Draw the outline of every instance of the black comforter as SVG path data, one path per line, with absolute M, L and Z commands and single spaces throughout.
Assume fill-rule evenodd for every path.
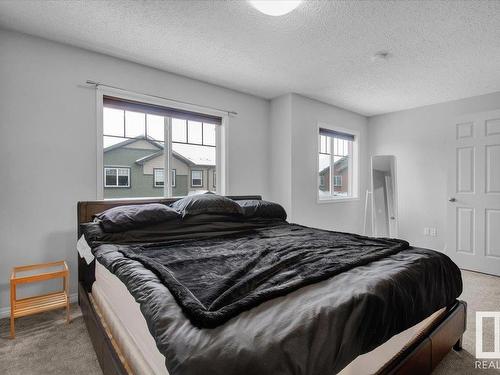
M 364 265 L 410 247 L 406 241 L 394 239 L 371 238 L 352 234 L 327 231 L 286 223 L 280 224 L 259 229 L 207 239 L 185 241 L 176 240 L 139 246 L 135 245 L 123 246 L 120 250 L 125 256 L 139 261 L 156 273 L 161 280 L 168 288 L 193 324 L 201 328 L 212 328 L 224 323 L 231 318 L 269 299 L 287 294 L 301 287 L 329 278 L 354 267 Z
M 285 223 L 253 223 L 251 228 L 212 222 L 209 230 L 200 236 L 200 228 L 192 228 L 160 239 L 161 229 L 154 229 L 157 236 L 154 243 L 137 243 L 152 233 L 134 234 L 129 245 L 126 236 L 120 236 L 116 244 L 104 243 L 93 247 L 96 260 L 121 279 L 138 303 L 160 352 L 165 356 L 168 370 L 171 375 L 330 374 L 338 372 L 360 354 L 368 352 L 398 333 L 416 324 L 441 308 L 452 305 L 462 290 L 460 270 L 446 255 L 435 251 L 410 247 L 403 241 L 369 238 L 341 233 L 323 231 Z M 217 327 L 205 330 L 199 326 Z

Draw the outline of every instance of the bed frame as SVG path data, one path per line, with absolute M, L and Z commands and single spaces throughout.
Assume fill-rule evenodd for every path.
M 465 302 L 457 300 L 453 305 L 448 307 L 443 315 L 422 333 L 409 345 L 405 347 L 380 370 L 379 374 L 416 375 L 430 374 L 438 364 L 451 349 L 462 350 L 462 337 L 466 327 L 466 313 L 467 307 Z M 100 313 L 98 306 L 94 304 L 91 291 L 92 285 L 95 280 L 95 260 L 89 265 L 78 254 L 78 301 L 96 354 L 104 375 L 130 375 L 132 372 Z M 88 222 L 93 220 L 93 215 L 110 208 L 125 205 L 151 203 L 162 203 L 169 204 L 177 200 L 176 198 L 155 198 L 151 199 L 126 199 L 99 201 L 88 201 L 78 202 L 77 216 L 78 232 L 78 238 L 80 235 L 79 224 Z M 235 200 L 256 199 L 260 200 L 261 196 L 228 196 Z

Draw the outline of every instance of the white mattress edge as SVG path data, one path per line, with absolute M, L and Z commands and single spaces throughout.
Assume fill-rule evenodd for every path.
M 169 375 L 165 364 L 165 357 L 159 352 L 149 331 L 138 304 L 118 277 L 113 274 L 98 262 L 96 262 L 96 280 L 92 287 L 92 292 L 99 307 L 111 331 L 130 366 L 139 374 Z M 359 356 L 338 373 L 344 375 L 352 375 L 371 374 L 375 373 L 383 367 L 399 352 L 410 343 L 438 318 L 445 309 L 443 308 L 414 326 L 396 335 L 370 352 Z M 127 314 L 121 314 L 120 311 L 127 311 Z M 150 339 L 145 339 L 148 335 Z

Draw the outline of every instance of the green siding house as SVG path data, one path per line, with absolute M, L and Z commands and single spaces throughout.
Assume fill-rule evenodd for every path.
M 164 154 L 163 145 L 145 137 L 138 137 L 115 144 L 104 149 L 103 161 L 104 167 L 104 198 L 154 197 L 163 196 L 164 184 Z M 215 165 L 198 164 L 187 156 L 174 151 L 172 151 L 172 190 L 173 196 L 184 196 L 192 192 L 201 190 L 210 191 L 215 191 L 216 183 Z

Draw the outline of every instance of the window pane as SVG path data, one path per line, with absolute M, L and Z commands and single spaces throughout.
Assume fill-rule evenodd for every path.
M 158 187 L 164 186 L 164 170 L 162 169 L 154 169 L 154 185 Z
M 216 157 L 216 148 L 198 145 L 182 144 L 172 144 L 172 150 L 180 155 L 181 158 L 185 158 L 190 162 L 202 166 L 211 166 L 215 167 Z
M 174 168 L 171 172 L 171 185 L 172 187 L 176 187 L 176 171 Z
M 319 157 L 318 173 L 319 183 L 319 196 L 320 198 L 324 197 L 328 197 L 330 194 L 330 155 L 320 154 Z
M 116 109 L 103 107 L 103 135 L 111 135 L 123 137 L 124 135 L 124 111 Z
M 109 186 L 116 186 L 117 182 L 117 170 L 115 169 L 105 169 L 105 184 Z
M 103 145 L 104 149 L 105 149 L 116 144 L 118 144 L 127 140 L 126 138 L 111 137 L 105 136 L 103 138 Z
M 106 177 L 106 185 L 109 186 L 115 186 L 116 184 L 116 176 L 112 176 L 108 175 Z
M 203 144 L 206 145 L 216 146 L 216 142 L 215 125 L 213 124 L 208 124 L 204 123 L 203 126 Z
M 172 121 L 172 141 L 177 142 L 187 142 L 186 124 L 186 120 L 177 119 L 173 118 Z
M 346 156 L 334 156 L 334 195 L 341 196 L 348 196 L 348 186 L 349 164 L 349 158 Z M 342 143 L 342 139 L 341 141 L 338 143 Z
M 156 181 L 159 182 L 163 182 L 164 180 L 164 176 L 163 169 L 155 169 L 156 177 Z
M 103 162 L 105 166 L 115 166 L 115 175 L 112 187 L 107 182 L 104 188 L 104 198 L 121 198 L 144 197 L 160 197 L 164 195 L 163 189 L 154 186 L 154 168 L 164 168 L 164 159 L 163 148 L 160 142 L 152 141 L 142 139 L 136 140 L 132 139 L 112 138 L 121 141 L 112 147 L 105 148 L 103 154 Z
M 128 176 L 118 176 L 118 185 L 121 186 L 128 186 Z
M 140 136 L 145 136 L 145 114 L 143 113 L 137 112 L 125 111 L 125 133 L 126 137 L 134 138 Z
M 164 141 L 164 117 L 160 116 L 153 115 L 147 114 L 147 136 L 151 139 L 153 139 L 159 141 Z
M 188 121 L 188 143 L 202 144 L 202 122 Z
M 320 135 L 319 143 L 320 145 L 320 153 L 326 153 L 326 138 L 328 137 Z
M 191 183 L 192 187 L 203 187 L 203 171 L 196 170 L 192 170 L 194 171 L 191 171 Z

